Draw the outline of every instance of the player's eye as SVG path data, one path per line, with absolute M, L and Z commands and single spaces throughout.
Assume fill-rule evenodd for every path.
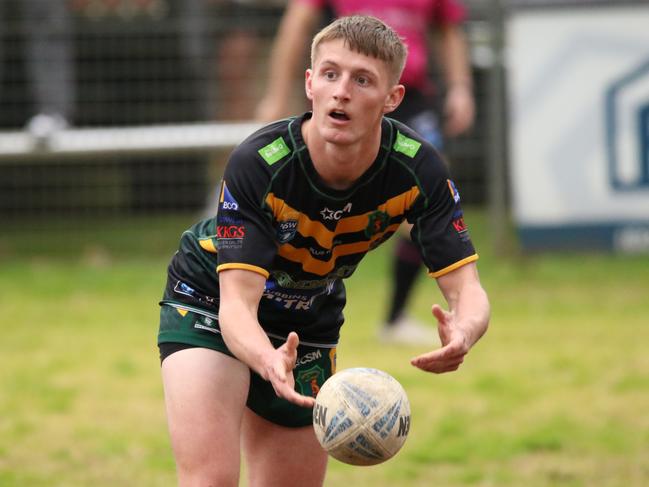
M 357 83 L 362 86 L 367 86 L 370 82 L 368 78 L 363 76 L 359 76 L 358 78 L 357 76 Z
M 330 80 L 334 80 L 336 77 L 336 73 L 333 71 L 325 71 L 324 74 L 325 79 Z

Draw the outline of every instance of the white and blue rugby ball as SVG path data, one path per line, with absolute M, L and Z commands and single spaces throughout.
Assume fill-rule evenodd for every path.
M 372 368 L 351 368 L 337 372 L 325 382 L 318 393 L 313 411 L 313 423 L 316 435 L 323 448 L 334 458 L 342 462 L 353 465 L 376 465 L 393 457 L 402 447 L 407 437 L 410 427 L 410 405 L 405 391 L 399 382 L 386 372 Z

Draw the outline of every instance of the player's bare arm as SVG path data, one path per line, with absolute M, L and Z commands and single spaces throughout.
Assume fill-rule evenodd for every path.
M 270 382 L 278 396 L 304 407 L 313 407 L 314 398 L 299 395 L 294 389 L 295 384 L 292 371 L 295 366 L 299 341 L 297 333 L 291 333 L 284 345 L 275 349 L 261 327 L 257 319 L 258 305 L 263 293 L 266 279 L 260 274 L 245 270 L 232 269 L 219 272 L 220 295 L 219 322 L 224 341 L 234 355 L 262 377 Z
M 438 323 L 438 329 L 442 345 L 440 349 L 416 357 L 411 360 L 411 364 L 427 372 L 439 373 L 450 372 L 458 369 L 468 352 L 487 330 L 490 313 L 490 305 L 486 294 L 479 281 L 476 264 L 474 262 L 465 265 L 445 275 L 438 278 L 438 284 L 449 306 L 448 311 L 436 304 L 432 308 L 432 312 Z

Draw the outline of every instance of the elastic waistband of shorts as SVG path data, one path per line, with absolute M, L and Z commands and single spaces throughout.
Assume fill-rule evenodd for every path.
M 168 306 L 184 310 L 214 319 L 218 322 L 218 314 L 196 307 L 164 300 L 159 303 L 162 306 Z M 338 341 L 331 343 L 326 343 L 315 340 L 304 339 L 301 335 L 299 345 L 317 348 L 336 348 L 338 345 Z M 279 334 L 277 334 L 264 330 L 268 337 L 275 340 L 286 341 L 287 337 Z M 299 335 L 299 331 L 296 331 Z

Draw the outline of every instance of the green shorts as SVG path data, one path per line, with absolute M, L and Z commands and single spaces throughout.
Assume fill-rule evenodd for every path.
M 158 342 L 162 360 L 175 351 L 185 348 L 200 347 L 212 349 L 233 356 L 226 345 L 219 330 L 216 318 L 162 304 L 161 309 Z M 282 398 L 277 397 L 271 384 L 252 371 L 247 402 L 247 406 L 258 415 L 275 424 L 290 427 L 300 427 L 312 424 L 312 409 L 298 406 Z M 299 345 L 296 366 L 293 372 L 295 380 L 295 390 L 303 395 L 315 397 L 323 383 L 335 372 L 336 362 L 336 348 Z M 282 345 L 285 340 L 269 337 L 272 343 L 276 348 Z M 171 348 L 165 344 L 174 344 Z

